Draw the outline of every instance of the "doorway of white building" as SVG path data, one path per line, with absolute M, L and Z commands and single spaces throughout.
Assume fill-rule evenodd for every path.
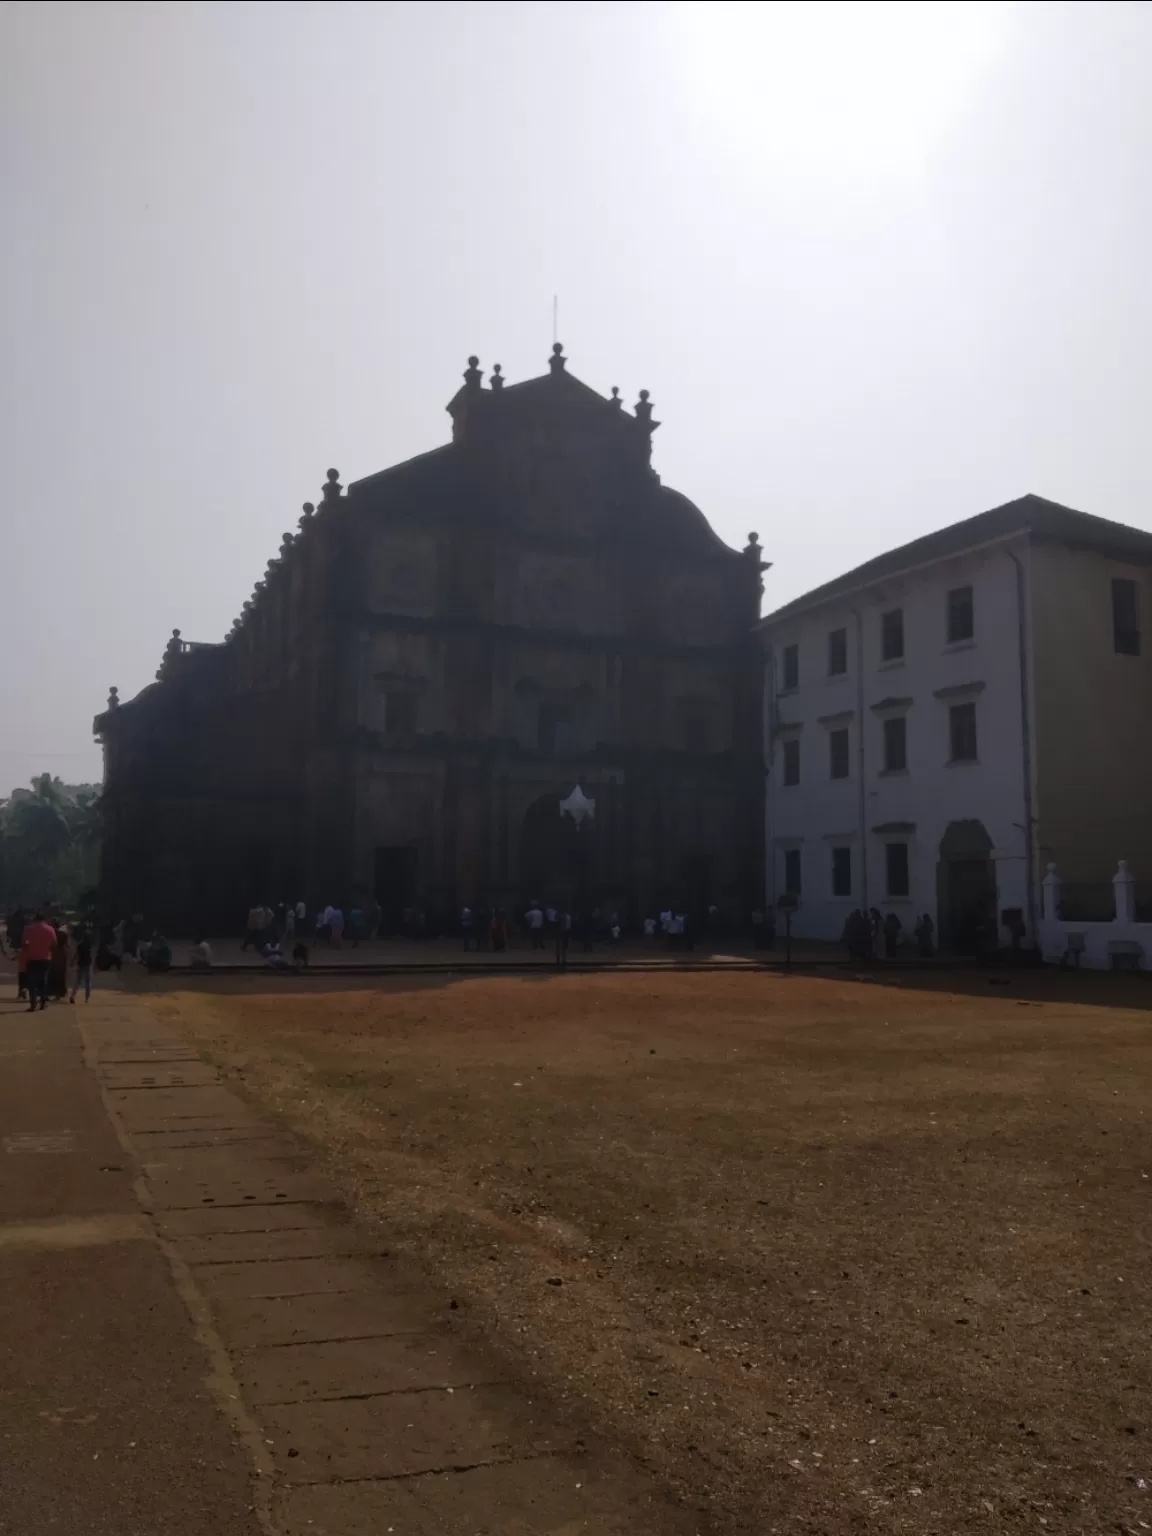
M 937 921 L 941 946 L 951 950 L 972 951 L 983 946 L 990 926 L 992 935 L 996 935 L 997 889 L 995 864 L 992 858 L 993 842 L 979 819 L 950 822 L 941 840 L 937 868 Z

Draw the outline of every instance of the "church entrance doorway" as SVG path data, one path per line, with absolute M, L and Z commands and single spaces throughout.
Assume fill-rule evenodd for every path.
M 587 822 L 579 829 L 570 817 L 562 816 L 559 808 L 561 794 L 542 796 L 527 808 L 521 830 L 518 872 L 522 899 L 557 905 L 575 912 L 586 894 L 592 824 Z
M 382 930 L 386 933 L 394 933 L 402 930 L 404 910 L 415 904 L 418 888 L 418 849 L 412 846 L 378 847 L 375 851 L 375 896 L 382 910 Z

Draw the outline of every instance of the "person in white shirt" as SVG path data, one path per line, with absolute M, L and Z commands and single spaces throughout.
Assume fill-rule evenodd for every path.
M 544 946 L 543 932 L 544 922 L 544 914 L 538 904 L 533 901 L 526 913 L 526 920 L 530 935 L 531 948 L 543 950 Z

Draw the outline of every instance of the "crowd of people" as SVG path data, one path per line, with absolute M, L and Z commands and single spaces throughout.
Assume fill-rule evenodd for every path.
M 847 949 L 851 960 L 862 963 L 881 958 L 895 959 L 905 943 L 905 933 L 899 916 L 891 910 L 886 916 L 874 907 L 868 910 L 854 909 L 845 921 L 841 941 Z M 929 913 L 922 913 L 911 931 L 919 958 L 930 958 L 935 952 L 935 925 Z
M 166 971 L 172 964 L 171 946 L 163 934 L 145 934 L 141 917 L 129 917 L 118 923 L 97 925 L 56 912 L 49 903 L 31 912 L 17 907 L 5 918 L 1 948 L 17 961 L 17 1000 L 28 1002 L 29 1011 L 44 1010 L 50 1001 L 68 1001 L 74 1005 L 80 992 L 90 1002 L 95 972 L 120 971 L 126 963 L 138 963 L 153 971 Z

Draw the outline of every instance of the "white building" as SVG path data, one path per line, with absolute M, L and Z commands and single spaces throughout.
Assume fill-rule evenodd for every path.
M 1054 859 L 1075 889 L 1109 888 L 1118 857 L 1128 857 L 1137 876 L 1152 879 L 1152 798 L 1144 791 L 1152 749 L 1152 668 L 1142 636 L 1151 600 L 1152 535 L 1028 496 L 891 551 L 786 606 L 761 622 L 767 653 L 766 679 L 768 895 L 799 898 L 792 931 L 806 937 L 838 939 L 853 907 L 895 911 L 906 929 L 928 911 L 944 944 L 958 943 L 979 908 L 1000 921 L 1006 909 L 1019 909 L 1029 936 L 1037 932 L 1041 872 Z

